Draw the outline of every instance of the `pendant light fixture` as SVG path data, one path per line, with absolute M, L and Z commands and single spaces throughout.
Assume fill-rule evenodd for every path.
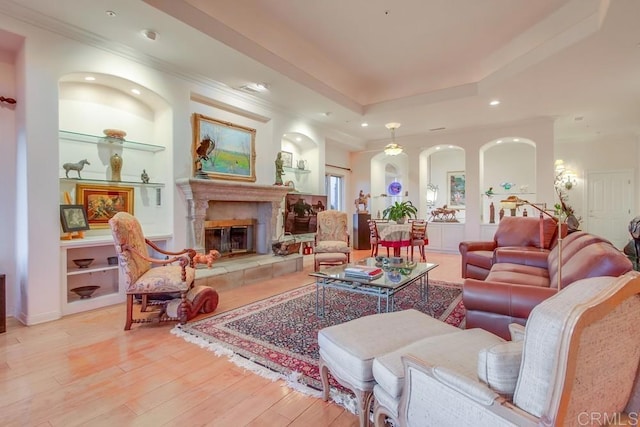
M 402 125 L 399 123 L 391 122 L 393 123 L 388 123 L 384 126 L 391 131 L 391 143 L 387 144 L 384 149 L 385 154 L 390 156 L 394 156 L 399 154 L 403 152 L 403 147 L 395 142 L 395 130 Z

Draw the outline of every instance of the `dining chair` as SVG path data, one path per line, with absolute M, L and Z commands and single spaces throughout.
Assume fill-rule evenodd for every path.
M 377 226 L 378 222 L 387 222 L 389 221 L 381 220 L 369 219 L 368 222 L 370 233 L 371 254 L 370 255 L 371 257 L 378 256 L 378 251 L 381 241 Z M 387 247 L 387 258 L 389 255 L 389 247 Z
M 420 253 L 421 257 L 421 261 L 426 262 L 425 247 L 428 243 L 427 228 L 427 221 L 423 219 L 414 219 L 410 220 L 411 228 L 411 236 L 410 234 L 411 244 L 410 246 L 411 250 L 411 256 L 410 254 L 411 261 L 413 261 L 414 255 L 414 248 L 418 246 Z

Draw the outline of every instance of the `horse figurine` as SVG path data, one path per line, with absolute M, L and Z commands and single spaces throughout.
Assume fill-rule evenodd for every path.
M 66 163 L 61 166 L 64 168 L 66 177 L 69 178 L 68 174 L 70 170 L 75 170 L 78 174 L 78 178 L 81 179 L 80 171 L 83 169 L 84 165 L 90 165 L 90 163 L 85 159 L 83 159 L 76 163 Z
M 368 202 L 367 198 L 368 199 L 370 198 L 370 194 L 365 194 L 361 189 L 359 195 L 355 200 L 356 213 L 362 212 L 367 214 Z M 361 211 L 360 209 L 360 205 L 363 205 L 363 209 Z

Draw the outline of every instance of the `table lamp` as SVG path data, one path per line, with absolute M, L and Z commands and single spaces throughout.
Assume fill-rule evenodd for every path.
M 540 249 L 544 248 L 544 214 L 556 221 L 558 228 L 557 232 L 558 234 L 557 240 L 558 248 L 558 269 L 557 290 L 560 291 L 561 286 L 562 247 L 562 223 L 558 218 L 536 205 L 528 201 L 512 195 L 501 201 L 501 207 L 503 208 L 512 210 L 512 217 L 515 213 L 515 209 L 520 206 L 528 205 L 540 212 L 539 216 L 540 220 Z

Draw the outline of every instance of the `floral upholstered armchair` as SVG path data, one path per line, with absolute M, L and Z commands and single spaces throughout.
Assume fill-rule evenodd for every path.
M 351 250 L 350 245 L 350 236 L 347 224 L 347 213 L 335 210 L 326 210 L 317 213 L 317 232 L 315 236 L 314 256 L 315 262 L 315 270 L 318 271 L 320 265 L 337 265 L 349 262 Z
M 132 323 L 147 323 L 157 321 L 179 321 L 183 323 L 200 311 L 207 313 L 216 309 L 218 301 L 217 291 L 205 286 L 194 287 L 195 271 L 192 265 L 196 250 L 190 249 L 174 252 L 163 250 L 144 237 L 140 223 L 134 216 L 121 211 L 109 220 L 120 267 L 125 279 L 126 295 L 126 317 L 125 330 L 130 330 Z M 159 297 L 165 300 L 159 303 L 161 310 L 144 318 L 134 318 L 133 313 L 134 296 L 140 296 L 142 303 L 141 312 L 146 311 L 147 301 Z M 149 257 L 147 246 L 152 247 L 156 252 L 170 256 L 165 259 L 157 259 Z M 165 297 L 177 294 L 179 297 L 169 301 Z M 153 264 L 160 265 L 152 268 Z

